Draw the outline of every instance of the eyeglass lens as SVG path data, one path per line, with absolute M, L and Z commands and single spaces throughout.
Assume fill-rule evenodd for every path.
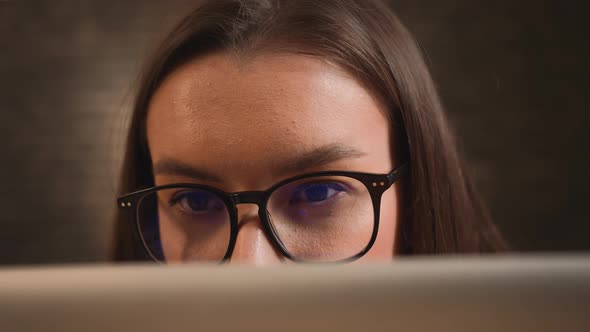
M 290 255 L 302 261 L 327 262 L 349 258 L 361 252 L 369 244 L 373 231 L 375 217 L 370 193 L 363 183 L 353 178 L 342 176 L 326 176 L 301 179 L 287 184 L 272 192 L 268 200 L 266 210 L 269 222 L 276 238 Z M 137 222 L 143 242 L 152 256 L 158 260 L 169 263 L 192 261 L 222 261 L 229 246 L 231 237 L 231 222 L 228 207 L 216 192 L 191 188 L 160 189 L 143 197 L 138 204 Z

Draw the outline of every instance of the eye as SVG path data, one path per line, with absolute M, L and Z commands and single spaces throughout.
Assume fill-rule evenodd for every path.
M 309 183 L 298 186 L 294 191 L 290 201 L 291 204 L 306 203 L 320 203 L 324 202 L 333 198 L 338 194 L 346 191 L 346 187 L 338 183 L 332 182 L 325 182 L 323 183 Z
M 209 192 L 203 191 L 184 191 L 175 195 L 170 202 L 170 206 L 174 206 L 177 205 L 181 212 L 194 215 L 210 213 L 216 212 L 221 210 L 225 207 L 222 201 L 215 195 Z

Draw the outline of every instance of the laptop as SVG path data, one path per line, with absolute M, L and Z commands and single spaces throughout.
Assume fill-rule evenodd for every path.
M 62 266 L 0 269 L 0 331 L 98 331 L 102 332 L 135 331 L 434 331 L 500 331 L 507 332 L 536 331 L 590 331 L 590 256 L 555 256 L 468 256 L 400 258 L 389 264 L 329 265 L 290 265 L 262 268 L 239 266 L 179 265 Z

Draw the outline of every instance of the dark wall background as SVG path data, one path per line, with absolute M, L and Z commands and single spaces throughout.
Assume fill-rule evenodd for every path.
M 116 174 L 133 80 L 146 53 L 163 33 L 191 5 L 188 0 L 162 1 L 27 1 L 0 0 L 0 264 L 98 261 L 106 259 L 115 205 Z M 516 251 L 590 250 L 590 219 L 588 215 L 588 148 L 590 116 L 588 102 L 590 67 L 590 46 L 588 42 L 587 7 L 584 1 L 501 0 L 493 2 L 466 0 L 392 0 L 394 8 L 420 42 L 426 53 L 448 112 L 464 144 L 464 150 L 475 171 L 477 183 L 502 231 Z

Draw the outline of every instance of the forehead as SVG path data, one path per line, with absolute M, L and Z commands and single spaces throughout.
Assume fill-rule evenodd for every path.
M 351 76 L 337 67 L 313 57 L 290 54 L 260 55 L 244 63 L 238 63 L 225 53 L 218 53 L 195 59 L 172 72 L 163 82 L 150 101 L 147 123 L 148 144 L 154 161 L 161 157 L 173 157 L 189 163 L 227 171 L 231 168 L 262 165 L 266 161 L 280 160 L 298 152 L 307 151 L 327 144 L 344 143 L 358 148 L 379 141 L 383 145 L 388 145 L 388 128 L 382 108 L 375 98 Z

